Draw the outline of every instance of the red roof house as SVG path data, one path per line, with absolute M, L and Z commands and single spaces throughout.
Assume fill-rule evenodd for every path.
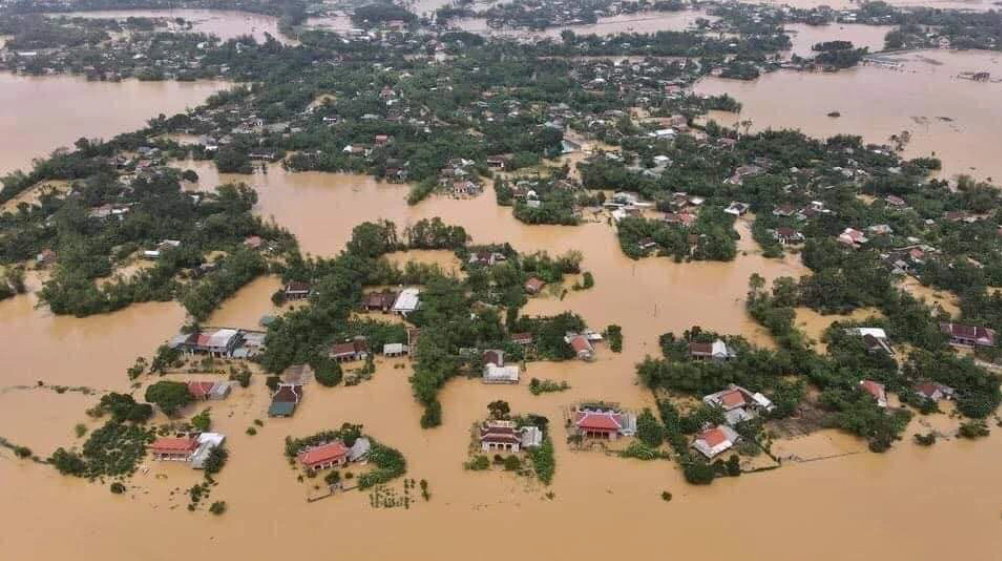
M 302 465 L 308 469 L 313 470 L 317 470 L 346 464 L 348 460 L 349 450 L 341 441 L 336 441 L 313 447 L 299 453 L 297 457 Z
M 198 448 L 198 441 L 196 437 L 169 438 L 159 438 L 150 446 L 150 450 L 155 460 L 164 461 L 190 461 L 192 456 Z

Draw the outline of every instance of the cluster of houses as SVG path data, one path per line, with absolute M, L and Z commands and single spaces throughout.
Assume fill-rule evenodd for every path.
M 203 329 L 203 330 L 175 336 L 168 343 L 168 347 L 189 355 L 201 354 L 219 358 L 249 358 L 256 355 L 264 347 L 265 332 L 227 328 Z
M 740 386 L 731 384 L 725 390 L 704 396 L 702 401 L 707 405 L 720 408 L 724 412 L 725 420 L 724 424 L 704 428 L 697 436 L 692 444 L 693 448 L 699 452 L 709 460 L 730 449 L 740 441 L 740 436 L 734 428 L 738 423 L 754 419 L 765 413 L 773 412 L 775 405 L 765 396 L 759 392 L 752 392 Z
M 399 292 L 388 290 L 368 293 L 363 296 L 362 305 L 363 310 L 369 312 L 391 313 L 397 315 L 406 316 L 420 308 L 420 290 L 412 287 L 403 289 Z
M 474 168 L 475 162 L 461 158 L 453 158 L 439 172 L 438 182 L 440 187 L 456 197 L 467 197 L 479 195 L 483 189 L 479 182 L 478 176 Z

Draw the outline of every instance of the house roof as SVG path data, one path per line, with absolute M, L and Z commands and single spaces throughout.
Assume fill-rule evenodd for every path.
M 205 381 L 189 381 L 187 385 L 189 392 L 193 397 L 200 398 L 206 397 L 211 393 L 214 383 Z
M 280 403 L 284 402 L 289 403 L 298 403 L 302 397 L 302 387 L 297 385 L 283 384 L 278 389 L 272 398 L 272 403 Z
M 158 438 L 150 447 L 153 452 L 160 453 L 173 453 L 194 452 L 198 446 L 198 441 L 195 437 L 175 438 L 168 437 L 166 438 Z
M 729 438 L 725 432 L 718 427 L 717 427 L 703 431 L 699 436 L 698 439 L 703 440 L 711 449 L 729 440 Z
M 307 466 L 322 464 L 340 459 L 344 457 L 348 454 L 349 450 L 340 440 L 322 445 L 311 448 L 299 454 L 298 457 L 301 463 Z
M 578 335 L 571 338 L 570 343 L 569 343 L 575 352 L 579 353 L 592 351 L 592 346 L 585 336 L 581 335 Z
M 622 427 L 622 418 L 621 414 L 610 411 L 587 411 L 579 411 L 576 415 L 575 424 L 579 429 L 588 430 L 614 430 L 619 431 Z
M 743 394 L 738 389 L 734 389 L 724 393 L 719 396 L 719 399 L 725 408 L 730 408 L 745 405 L 746 401 Z
M 886 399 L 885 388 L 883 384 L 870 380 L 863 380 L 860 384 L 861 388 L 878 400 Z
M 492 364 L 496 366 L 504 366 L 503 351 L 499 350 L 488 350 L 483 353 L 483 360 L 485 364 Z
M 497 422 L 488 421 L 481 426 L 480 437 L 481 442 L 521 444 L 521 438 L 512 422 Z
M 277 402 L 273 401 L 267 413 L 271 416 L 290 416 L 295 410 L 296 406 L 296 402 L 283 402 L 285 401 Z

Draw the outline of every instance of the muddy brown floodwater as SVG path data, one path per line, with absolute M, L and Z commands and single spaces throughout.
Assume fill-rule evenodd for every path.
M 903 153 L 908 157 L 935 155 L 943 161 L 943 177 L 966 174 L 982 179 L 1002 179 L 1002 160 L 998 156 L 998 147 L 1002 141 L 1002 104 L 997 103 L 1002 95 L 1002 83 L 979 83 L 959 77 L 966 72 L 988 71 L 993 75 L 1002 73 L 1002 56 L 991 52 L 930 50 L 913 52 L 886 57 L 902 66 L 891 68 L 871 64 L 835 73 L 815 73 L 780 71 L 766 74 L 754 82 L 708 78 L 697 83 L 696 92 L 704 94 L 730 94 L 743 104 L 742 114 L 714 112 L 710 117 L 727 126 L 745 120 L 752 120 L 752 130 L 787 128 L 798 128 L 808 135 L 822 138 L 838 134 L 861 134 L 867 142 L 888 143 L 889 136 L 909 131 L 911 138 Z M 827 117 L 831 111 L 840 111 L 840 118 Z
M 81 17 L 107 19 L 123 19 L 131 17 L 164 18 L 182 18 L 192 23 L 192 31 L 215 35 L 224 41 L 244 35 L 251 35 L 259 42 L 264 42 L 267 34 L 282 42 L 292 42 L 278 31 L 278 18 L 265 15 L 239 11 L 196 9 L 156 9 L 152 10 L 141 9 L 139 10 L 108 10 L 73 12 L 63 14 L 69 17 Z
M 171 115 L 202 103 L 212 93 L 230 87 L 226 83 L 204 81 L 191 83 L 126 81 L 118 83 L 91 82 L 75 77 L 29 77 L 0 73 L 0 122 L 0 175 L 30 167 L 32 158 L 45 156 L 59 146 L 71 146 L 80 137 L 109 139 L 116 134 L 142 127 L 147 120 L 161 114 Z
M 432 198 L 414 207 L 405 204 L 406 187 L 380 184 L 367 177 L 316 173 L 290 174 L 273 165 L 265 175 L 219 177 L 211 164 L 188 162 L 201 178 L 191 189 L 208 189 L 222 181 L 245 180 L 260 192 L 257 212 L 289 228 L 311 254 L 333 255 L 342 249 L 356 223 L 385 217 L 401 228 L 432 216 L 465 227 L 476 242 L 509 242 L 520 251 L 583 252 L 583 268 L 595 274 L 595 288 L 532 300 L 525 311 L 531 315 L 576 310 L 597 330 L 615 322 L 624 328 L 624 350 L 618 355 L 601 344 L 595 362 L 530 363 L 523 377 L 568 381 L 570 391 L 532 396 L 525 385 L 497 387 L 466 379 L 451 380 L 441 392 L 445 425 L 425 432 L 418 427 L 420 412 L 409 387 L 410 363 L 405 359 L 379 359 L 373 379 L 352 387 L 307 387 L 303 404 L 292 419 L 266 419 L 268 393 L 261 379 L 212 407 L 214 429 L 227 434 L 230 457 L 210 500 L 225 500 L 230 508 L 222 517 L 185 512 L 183 492 L 201 478 L 186 465 L 147 462 L 121 497 L 110 494 L 107 485 L 61 477 L 51 468 L 15 459 L 9 450 L 0 447 L 0 550 L 9 559 L 99 558 L 168 560 L 195 550 L 218 559 L 304 558 L 321 552 L 359 559 L 624 559 L 666 556 L 795 560 L 898 559 L 998 559 L 1002 541 L 1000 532 L 1002 440 L 995 436 L 975 443 L 945 440 L 928 450 L 905 441 L 883 456 L 867 453 L 859 439 L 828 431 L 779 444 L 784 456 L 825 461 L 791 462 L 777 470 L 720 481 L 707 488 L 687 486 L 673 463 L 637 461 L 569 449 L 562 420 L 565 406 L 583 399 L 606 399 L 634 409 L 652 405 L 652 396 L 638 385 L 633 366 L 647 354 L 657 354 L 659 334 L 698 325 L 770 345 L 770 338 L 744 314 L 747 277 L 756 272 L 768 278 L 806 273 L 797 256 L 772 261 L 762 257 L 745 218 L 738 222 L 740 256 L 732 263 L 677 263 L 661 258 L 632 261 L 622 255 L 611 226 L 602 221 L 577 227 L 525 226 L 495 204 L 492 190 L 475 199 Z M 29 294 L 0 303 L 0 435 L 46 456 L 56 447 L 82 443 L 73 433 L 74 424 L 97 427 L 84 413 L 98 398 L 75 391 L 55 392 L 53 385 L 84 386 L 98 390 L 129 391 L 125 370 L 138 355 L 148 355 L 184 323 L 184 311 L 175 303 L 137 305 L 114 314 L 83 319 L 54 317 Z M 364 493 L 352 492 L 312 504 L 282 454 L 285 437 L 307 435 L 348 421 L 364 423 L 367 432 L 406 455 L 409 477 L 428 480 L 431 502 L 419 500 L 408 509 L 373 509 Z M 549 416 L 556 450 L 557 476 L 549 488 L 500 471 L 464 472 L 470 429 L 494 399 L 507 399 L 515 413 L 533 412 Z M 208 323 L 254 327 L 262 315 L 276 313 L 269 298 L 280 282 L 270 276 L 251 283 L 223 305 Z M 406 256 L 452 268 L 457 263 L 443 252 L 416 252 Z M 20 135 L 27 125 L 11 119 L 2 130 Z M 819 333 L 828 318 L 800 316 Z M 934 422 L 948 432 L 957 422 L 940 415 Z M 206 379 L 210 374 L 170 374 L 171 379 Z M 257 418 L 265 421 L 254 436 L 245 433 Z M 927 430 L 924 419 L 915 421 L 910 431 Z M 662 490 L 675 494 L 670 504 L 661 499 Z

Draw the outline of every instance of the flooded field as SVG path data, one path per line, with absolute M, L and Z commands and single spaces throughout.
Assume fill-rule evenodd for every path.
M 36 78 L 0 73 L 0 108 L 0 131 L 5 131 L 0 137 L 0 175 L 19 169 L 30 168 L 32 158 L 45 156 L 59 146 L 70 146 L 81 137 L 107 139 L 117 134 L 141 127 L 150 119 L 162 113 L 171 115 L 202 103 L 212 93 L 227 88 L 227 84 L 219 82 L 196 82 L 192 83 L 127 81 L 119 83 L 89 82 L 82 78 L 61 76 Z M 108 108 L 104 112 L 92 108 Z
M 138 10 L 109 10 L 74 12 L 62 14 L 71 17 L 82 17 L 108 19 L 125 19 L 131 17 L 164 18 L 181 18 L 194 24 L 191 31 L 215 35 L 224 41 L 244 35 L 251 35 L 259 42 L 265 41 L 267 34 L 280 41 L 287 41 L 278 29 L 278 19 L 270 16 L 246 12 L 223 10 L 191 9 L 154 10 L 140 9 Z
M 898 68 L 867 65 L 832 74 L 783 71 L 767 74 L 752 82 L 708 78 L 697 84 L 696 92 L 706 94 L 730 94 L 743 104 L 742 114 L 714 113 L 710 117 L 730 126 L 740 120 L 752 120 L 752 130 L 771 128 L 798 128 L 810 136 L 827 137 L 838 134 L 861 134 L 868 142 L 887 143 L 889 136 L 907 131 L 912 135 L 904 155 L 911 157 L 934 155 L 942 160 L 944 177 L 966 174 L 979 178 L 1002 178 L 1002 161 L 997 156 L 997 147 L 1002 139 L 1002 130 L 996 124 L 1002 120 L 1002 105 L 996 103 L 1002 93 L 1002 83 L 977 83 L 960 77 L 961 73 L 983 71 L 1002 74 L 1002 57 L 995 52 L 915 51 L 887 58 L 902 65 Z M 840 111 L 840 118 L 827 117 L 831 111 Z

